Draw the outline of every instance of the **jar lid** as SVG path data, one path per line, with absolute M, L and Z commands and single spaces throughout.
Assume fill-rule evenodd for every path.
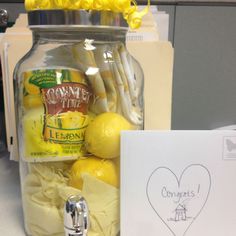
M 91 27 L 95 27 L 127 28 L 128 24 L 121 13 L 116 13 L 109 11 L 97 11 L 75 10 L 35 10 L 28 12 L 28 20 L 30 28 L 34 28 L 56 26 L 61 26 L 65 27 L 66 26 Z

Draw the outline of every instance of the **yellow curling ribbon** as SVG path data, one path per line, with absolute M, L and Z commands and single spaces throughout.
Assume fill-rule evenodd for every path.
M 49 8 L 49 9 L 53 7 L 53 3 L 51 1 L 45 0 L 42 0 L 37 2 L 40 2 L 40 8 L 43 9 L 41 8 L 45 9 L 43 8 L 47 9 Z
M 111 10 L 115 12 L 124 12 L 124 10 L 130 8 L 131 4 L 130 0 L 121 0 L 117 1 L 113 1 L 112 3 L 113 3 L 111 7 Z
M 136 29 L 140 27 L 142 23 L 142 19 L 144 15 L 146 15 L 148 11 L 148 7 L 146 7 L 143 11 L 139 12 L 133 12 L 132 14 L 128 15 L 127 20 L 126 18 L 127 22 L 132 29 Z
M 80 9 L 81 3 L 83 0 L 73 0 L 73 5 L 74 9 Z
M 66 8 L 66 4 L 67 6 L 66 1 L 62 0 L 54 0 L 55 8 L 58 9 L 62 8 Z
M 54 8 L 58 9 L 72 9 L 70 8 L 74 5 L 73 4 L 71 0 L 56 0 L 52 1 L 53 0 L 47 2 L 53 2 Z M 49 8 L 52 9 L 53 9 L 53 8 Z
M 91 0 L 82 0 L 81 4 L 81 8 L 79 9 L 90 10 L 94 10 L 93 7 L 94 4 L 92 3 L 95 1 Z
M 109 1 L 107 0 L 97 0 L 93 2 L 93 9 L 99 10 L 103 10 L 107 5 L 108 8 L 109 4 Z
M 127 22 L 132 29 L 138 29 L 141 25 L 143 16 L 147 14 L 149 10 L 150 4 L 150 0 L 148 0 L 147 7 L 141 11 L 138 11 L 138 7 L 135 0 L 25 0 L 25 7 L 27 11 L 30 11 L 40 9 L 44 10 L 57 9 L 75 10 L 76 9 L 93 10 L 102 11 L 102 10 L 106 11 L 110 11 L 122 13 Z
M 37 1 L 33 0 L 26 0 L 25 3 L 25 7 L 27 11 L 34 10 L 35 10 L 35 4 L 36 6 L 35 2 Z

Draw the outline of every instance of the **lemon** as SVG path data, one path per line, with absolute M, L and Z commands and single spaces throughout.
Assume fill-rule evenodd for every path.
M 31 109 L 24 115 L 23 120 L 24 139 L 25 147 L 25 154 L 27 157 L 32 155 L 30 154 L 35 153 L 45 153 L 42 155 L 53 155 L 58 154 L 62 152 L 62 148 L 61 145 L 48 142 L 45 142 L 43 137 L 44 119 L 44 108 L 42 107 L 37 107 L 39 108 Z
M 73 112 L 69 111 L 65 113 L 61 113 L 58 117 L 61 119 L 62 127 L 62 128 L 67 129 L 75 129 L 82 128 L 87 126 L 89 122 L 89 116 L 87 115 L 83 115 L 83 113 L 75 111 L 76 112 Z
M 132 130 L 133 126 L 122 116 L 116 113 L 108 112 L 97 116 L 88 126 L 85 133 L 85 144 L 88 151 L 97 157 L 109 159 L 118 157 L 120 154 L 120 132 L 123 130 Z
M 87 173 L 104 182 L 113 186 L 118 187 L 119 187 L 119 173 L 118 169 L 115 164 L 112 160 L 107 160 L 95 157 L 96 156 L 91 156 L 86 158 L 82 158 L 76 161 L 73 165 L 71 169 L 69 184 L 71 186 L 77 188 L 81 190 L 83 185 L 83 173 Z
M 40 90 L 39 87 L 36 86 L 32 84 L 27 81 L 25 83 L 25 88 L 28 93 L 31 94 L 35 95 L 40 94 Z
M 30 80 L 32 73 L 30 72 L 25 72 L 24 75 L 24 87 L 29 94 L 34 95 L 40 94 L 40 88 L 35 85 L 31 83 L 30 83 L 29 79 Z
M 79 129 L 86 128 L 90 122 L 94 119 L 95 115 L 91 114 L 93 113 L 87 113 L 89 114 L 85 115 L 83 113 L 75 111 L 76 112 L 73 112 L 69 111 L 64 113 L 53 115 L 48 115 L 47 118 L 47 124 L 50 126 L 59 128 L 64 129 Z
M 43 103 L 42 99 L 40 95 L 26 95 L 28 96 L 24 96 L 23 101 L 24 107 L 27 109 L 38 107 L 43 105 Z

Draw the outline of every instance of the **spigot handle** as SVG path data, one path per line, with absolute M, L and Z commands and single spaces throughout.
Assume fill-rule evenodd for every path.
M 6 27 L 8 23 L 9 15 L 8 16 L 8 11 L 4 9 L 0 9 L 0 27 Z
M 69 197 L 65 204 L 64 213 L 64 222 L 65 236 L 86 236 L 88 231 L 89 225 L 89 215 L 88 206 L 86 201 L 82 196 L 76 195 L 77 196 L 73 196 Z

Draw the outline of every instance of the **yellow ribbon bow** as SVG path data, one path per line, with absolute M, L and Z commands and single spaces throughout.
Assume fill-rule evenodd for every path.
M 76 10 L 74 9 L 94 10 L 101 11 L 103 10 L 123 13 L 123 15 L 129 25 L 133 29 L 138 29 L 141 25 L 143 16 L 147 14 L 149 10 L 150 4 L 150 0 L 148 0 L 147 7 L 141 11 L 138 11 L 138 7 L 135 0 L 25 0 L 25 7 L 27 11 L 40 10 L 38 9 L 44 10 L 57 9 Z

